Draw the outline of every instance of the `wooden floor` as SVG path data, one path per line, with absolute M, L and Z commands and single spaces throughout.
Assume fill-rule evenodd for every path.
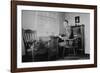
M 71 56 L 60 57 L 55 59 L 55 57 L 52 57 L 52 58 L 48 60 L 48 56 L 47 58 L 46 56 L 38 59 L 39 60 L 35 59 L 32 59 L 32 56 L 29 55 L 25 56 L 26 55 L 22 56 L 22 62 L 35 62 L 48 61 L 53 61 L 66 60 L 76 60 L 89 59 L 90 58 L 89 54 L 86 54 L 84 55 L 75 56 L 71 55 L 73 56 L 69 55 Z

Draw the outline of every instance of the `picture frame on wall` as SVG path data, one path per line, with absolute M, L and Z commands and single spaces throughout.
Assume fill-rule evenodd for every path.
M 36 71 L 55 70 L 65 69 L 84 68 L 88 68 L 97 67 L 97 6 L 93 5 L 85 5 L 73 4 L 53 3 L 42 2 L 24 1 L 11 1 L 11 72 L 21 72 Z M 76 25 L 77 23 L 77 27 Z

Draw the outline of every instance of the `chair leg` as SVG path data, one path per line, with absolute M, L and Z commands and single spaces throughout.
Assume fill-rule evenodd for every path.
M 74 57 L 76 55 L 76 51 L 74 47 L 73 51 Z

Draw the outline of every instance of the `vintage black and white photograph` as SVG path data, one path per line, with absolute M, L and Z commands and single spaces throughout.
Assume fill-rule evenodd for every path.
M 22 61 L 23 63 L 28 62 L 36 62 L 49 61 L 53 61 L 70 60 L 85 60 L 90 59 L 90 24 L 90 15 L 89 13 L 75 12 L 63 12 L 51 11 L 27 10 L 23 10 L 21 11 L 22 27 Z
M 68 69 L 79 68 L 84 68 L 97 67 L 97 6 L 87 5 L 66 4 L 58 3 L 50 3 L 38 2 L 12 1 L 11 6 L 11 71 L 12 73 L 17 72 L 39 71 L 50 70 Z

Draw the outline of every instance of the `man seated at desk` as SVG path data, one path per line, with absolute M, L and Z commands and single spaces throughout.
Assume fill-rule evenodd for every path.
M 63 24 L 64 26 L 64 28 L 65 32 L 58 36 L 59 38 L 59 42 L 58 40 L 59 44 L 58 46 L 59 48 L 59 57 L 62 58 L 63 56 L 63 52 L 64 54 L 63 49 L 64 51 L 64 47 L 66 44 L 66 40 L 69 39 L 70 34 L 71 34 L 70 30 L 70 26 L 68 24 L 68 20 L 65 19 Z

